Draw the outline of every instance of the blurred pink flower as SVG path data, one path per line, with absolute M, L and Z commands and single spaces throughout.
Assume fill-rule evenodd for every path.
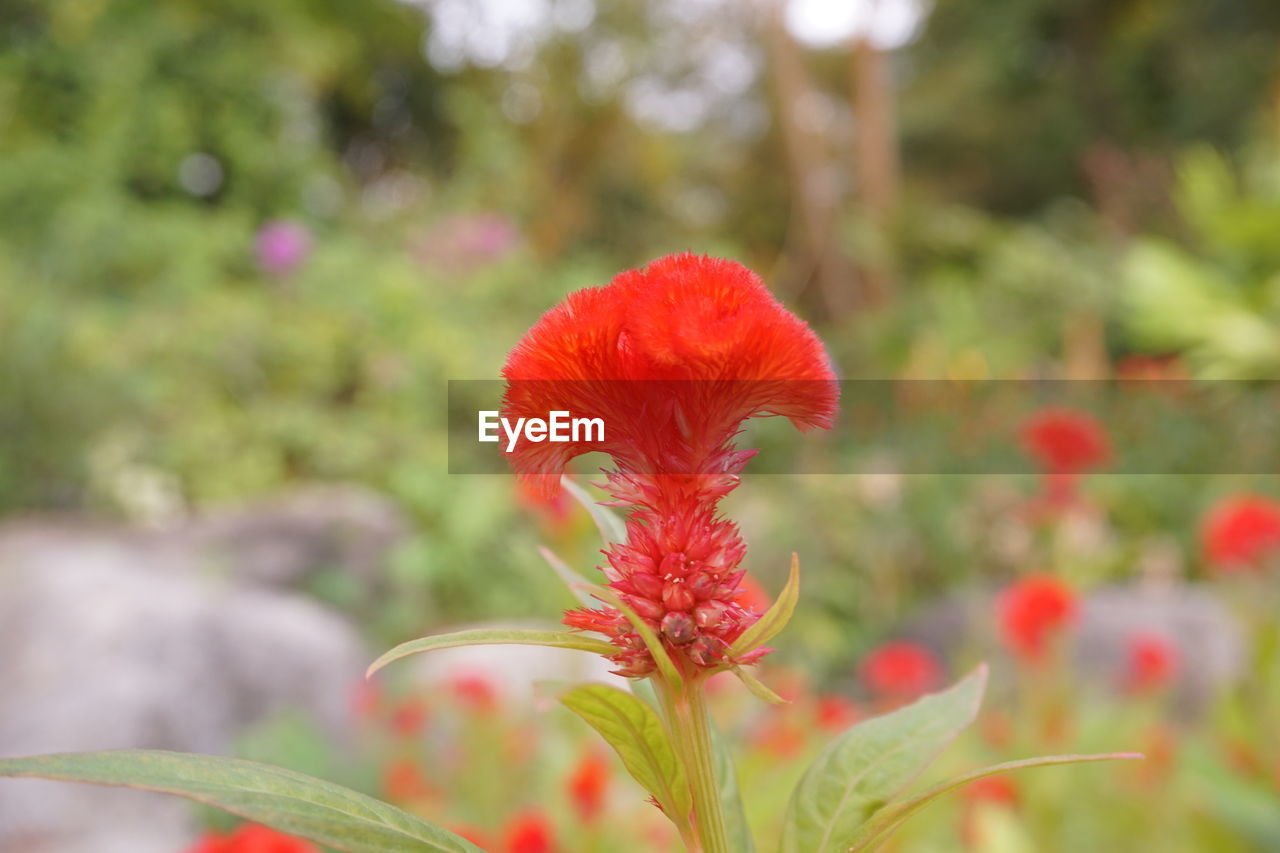
M 309 230 L 299 223 L 286 220 L 277 220 L 266 224 L 259 230 L 256 240 L 256 248 L 258 263 L 263 270 L 271 275 L 282 276 L 290 274 L 305 261 L 312 248 L 312 239 Z
M 412 247 L 412 252 L 420 263 L 454 272 L 466 272 L 500 260 L 514 249 L 520 240 L 520 232 L 512 220 L 499 213 L 478 213 L 458 215 L 444 219 L 429 229 Z

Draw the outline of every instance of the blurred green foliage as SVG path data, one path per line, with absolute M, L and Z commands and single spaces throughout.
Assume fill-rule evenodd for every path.
M 783 132 L 775 113 L 772 62 L 757 21 L 663 4 L 597 4 L 588 25 L 542 31 L 524 62 L 427 62 L 432 18 L 404 3 L 95 0 L 72 5 L 3 0 L 0 20 L 0 511 L 85 510 L 154 519 L 320 479 L 362 481 L 389 493 L 408 510 L 417 530 L 391 568 L 405 592 L 389 604 L 391 634 L 425 622 L 555 608 L 532 547 L 544 534 L 524 523 L 505 478 L 446 478 L 443 422 L 446 379 L 495 377 L 507 347 L 558 297 L 660 253 L 688 248 L 737 256 L 769 276 L 797 265 Z M 937 5 L 918 40 L 897 53 L 907 188 L 901 212 L 885 230 L 870 227 L 854 192 L 842 195 L 840 241 L 849 256 L 891 263 L 902 283 L 892 305 L 834 313 L 794 276 L 776 275 L 781 297 L 815 319 L 844 377 L 1097 376 L 1133 352 L 1180 357 L 1195 376 L 1261 377 L 1275 373 L 1279 210 L 1274 127 L 1274 3 L 1059 4 L 1006 0 L 995 6 L 952 0 Z M 833 625 L 852 620 L 869 639 L 922 590 L 983 572 L 968 517 L 1001 510 L 978 505 L 962 480 L 909 478 L 893 502 L 859 507 L 856 484 L 825 482 L 777 515 L 778 486 L 753 485 L 775 507 L 752 533 L 766 582 L 779 582 L 796 519 L 822 518 L 817 577 L 831 576 Z M 1112 487 L 1130 533 L 1188 525 L 1204 499 L 1132 483 Z M 814 109 L 837 141 L 847 130 L 845 47 L 810 51 Z M 255 256 L 262 227 L 278 219 L 305 224 L 314 246 L 292 272 L 273 272 Z M 677 98 L 644 105 L 655 90 Z M 694 102 L 691 121 L 673 105 Z

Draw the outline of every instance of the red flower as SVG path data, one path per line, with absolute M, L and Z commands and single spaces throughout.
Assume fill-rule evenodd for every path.
M 1176 646 L 1162 635 L 1140 631 L 1129 638 L 1129 655 L 1125 677 L 1126 687 L 1133 692 L 1150 692 L 1167 686 L 1175 676 L 1179 665 L 1179 658 Z
M 434 790 L 418 765 L 410 759 L 402 758 L 394 761 L 387 765 L 383 773 L 383 789 L 389 799 L 396 802 L 413 802 L 429 797 L 433 794 Z
M 1012 651 L 1026 662 L 1037 663 L 1044 659 L 1053 637 L 1075 620 L 1077 608 L 1076 598 L 1073 591 L 1061 581 L 1049 575 L 1033 575 L 1024 578 L 1003 590 L 996 602 L 998 623 L 1003 640 Z
M 242 824 L 232 835 L 225 836 L 214 833 L 207 833 L 188 853 L 319 853 L 318 848 L 308 842 L 289 836 L 266 827 L 254 824 Z
M 1202 540 L 1205 559 L 1216 568 L 1226 570 L 1257 568 L 1266 557 L 1273 555 L 1280 544 L 1280 505 L 1265 496 L 1241 495 L 1228 498 L 1217 504 L 1207 515 L 1202 528 Z
M 593 750 L 582 756 L 569 779 L 568 790 L 575 809 L 581 820 L 587 823 L 593 822 L 603 811 L 609 781 L 610 767 L 608 760 L 597 751 Z
M 553 853 L 555 848 L 553 830 L 547 818 L 539 812 L 530 811 L 517 816 L 507 825 L 504 835 L 504 850 L 508 853 Z
M 887 643 L 872 651 L 863 661 L 860 670 L 861 678 L 869 690 L 879 698 L 900 702 L 912 700 L 940 685 L 943 680 L 942 666 L 930 650 L 914 643 L 901 641 Z
M 498 706 L 499 699 L 497 687 L 490 678 L 480 673 L 459 673 L 452 678 L 452 686 L 455 697 L 460 704 L 470 710 L 486 714 L 494 712 Z
M 819 697 L 816 710 L 817 722 L 822 729 L 831 732 L 842 732 L 854 724 L 861 716 L 859 709 L 853 702 L 842 696 L 834 694 L 829 694 Z
M 680 665 L 714 669 L 725 664 L 725 650 L 760 615 L 738 599 L 745 548 L 736 526 L 718 516 L 718 501 L 735 488 L 752 451 L 738 451 L 732 442 L 745 418 L 763 415 L 785 415 L 801 430 L 832 425 L 838 392 L 822 344 L 806 325 L 774 300 L 758 277 L 737 263 L 689 254 L 664 257 L 641 269 L 624 272 L 604 287 L 579 291 L 542 317 L 513 350 L 505 368 L 504 418 L 545 417 L 553 410 L 603 419 L 604 442 L 520 442 L 510 456 L 514 470 L 550 488 L 570 458 L 595 449 L 609 453 L 617 467 L 606 474 L 613 505 L 633 508 L 627 520 L 627 541 L 606 551 L 608 584 L 659 636 Z M 612 659 L 623 676 L 644 676 L 654 671 L 653 660 L 625 616 L 614 608 L 571 610 L 564 620 L 569 627 L 606 634 L 619 649 Z M 734 663 L 757 661 L 763 649 Z
M 1103 464 L 1110 456 L 1109 441 L 1101 425 L 1090 416 L 1071 409 L 1043 409 L 1024 424 L 1021 436 L 1024 447 L 1050 474 L 1076 474 Z
M 400 702 L 392 712 L 390 720 L 391 727 L 395 733 L 404 737 L 411 737 L 420 733 L 426 724 L 427 718 L 427 707 L 421 697 L 412 696 Z
M 988 802 L 1014 806 L 1018 803 L 1019 797 L 1018 791 L 1012 778 L 1006 775 L 993 775 L 978 779 L 962 788 L 962 796 L 969 802 Z

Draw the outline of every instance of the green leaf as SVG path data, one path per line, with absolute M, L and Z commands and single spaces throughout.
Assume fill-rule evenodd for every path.
M 778 695 L 743 667 L 734 666 L 732 671 L 742 682 L 754 696 L 770 704 L 779 705 L 789 704 L 789 701 Z
M 666 730 L 656 711 L 642 700 L 618 688 L 597 684 L 576 686 L 562 695 L 561 702 L 595 729 L 618 754 L 628 771 L 661 805 L 664 811 L 678 826 L 687 821 L 692 807 L 692 798 L 685 772 L 672 747 Z
M 371 675 L 391 663 L 409 656 L 439 649 L 470 645 L 487 645 L 503 644 L 536 645 L 585 651 L 605 655 L 617 654 L 618 649 L 602 639 L 566 631 L 530 629 L 500 628 L 476 628 L 422 638 L 404 643 L 386 652 L 369 667 L 366 675 Z
M 720 796 L 722 813 L 730 849 L 736 853 L 754 853 L 755 846 L 749 827 L 741 797 L 735 768 L 725 739 L 712 720 L 711 727 L 713 754 L 717 784 Z
M 402 853 L 424 851 L 449 851 L 453 853 L 484 853 L 464 839 L 401 810 L 344 787 L 278 767 L 233 758 L 144 750 L 115 751 L 50 755 L 0 760 L 0 776 L 29 777 L 126 787 L 173 794 L 216 807 L 283 832 L 350 853 Z
M 660 639 L 647 624 L 610 589 L 600 588 L 596 594 L 609 604 L 622 612 L 634 629 L 641 637 L 654 660 L 657 668 L 673 689 L 679 690 L 683 684 L 683 678 Z
M 943 795 L 985 777 L 1028 768 L 1116 760 L 1139 759 L 1145 757 L 1137 753 L 1110 753 L 1104 754 L 1046 756 L 1007 762 L 983 768 L 942 783 L 906 800 L 886 806 L 877 812 L 859 828 L 848 847 L 848 853 L 859 853 L 876 849 L 910 817 Z
M 799 570 L 798 555 L 793 553 L 787 584 L 770 608 L 731 645 L 727 653 L 728 658 L 737 658 L 765 644 L 782 630 L 791 618 L 799 598 Z
M 904 788 L 961 731 L 973 721 L 981 704 L 987 678 L 987 668 L 983 665 L 951 688 L 925 697 L 899 710 L 858 723 L 821 752 L 797 785 L 789 803 L 782 836 L 782 853 L 846 853 L 863 823 Z
M 589 493 L 568 476 L 561 476 L 561 484 L 577 502 L 587 510 L 606 544 L 623 543 L 627 541 L 625 522 L 615 513 L 595 501 Z

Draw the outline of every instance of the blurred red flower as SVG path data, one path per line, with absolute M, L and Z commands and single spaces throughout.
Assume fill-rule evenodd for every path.
M 842 732 L 854 724 L 861 716 L 859 708 L 850 700 L 845 697 L 835 694 L 826 694 L 818 698 L 816 710 L 816 716 L 819 727 L 828 732 Z
M 570 459 L 588 451 L 605 451 L 617 466 L 606 474 L 612 505 L 630 507 L 626 543 L 612 546 L 603 569 L 611 587 L 654 631 L 683 666 L 719 668 L 731 643 L 760 616 L 738 599 L 745 548 L 736 526 L 718 516 L 718 501 L 735 488 L 752 451 L 738 451 L 732 443 L 743 420 L 760 415 L 784 415 L 801 430 L 832 425 L 839 393 L 823 346 L 808 326 L 780 305 L 754 273 L 732 261 L 682 253 L 616 276 L 608 285 L 575 292 L 541 318 L 512 351 L 503 372 L 507 382 L 502 417 L 545 418 L 552 410 L 599 418 L 606 424 L 604 441 L 519 442 L 508 457 L 515 471 L 549 490 Z M 622 675 L 643 677 L 654 670 L 653 660 L 629 622 L 616 608 L 587 609 L 566 613 L 567 626 L 606 634 L 619 650 L 612 658 Z M 733 663 L 752 663 L 765 653 L 759 649 Z
M 411 737 L 420 733 L 427 723 L 427 707 L 425 701 L 419 696 L 410 696 L 398 703 L 391 713 L 390 724 L 393 731 L 403 737 Z
M 1037 663 L 1044 659 L 1050 647 L 1052 638 L 1075 620 L 1077 612 L 1076 596 L 1072 589 L 1056 577 L 1040 574 L 1022 578 L 1003 590 L 998 597 L 996 604 L 998 626 L 1003 641 L 1016 655 L 1026 662 Z
M 769 594 L 755 577 L 749 573 L 742 576 L 737 597 L 738 603 L 747 610 L 760 613 L 765 612 L 772 604 Z
M 190 849 L 187 853 L 319 853 L 319 849 L 309 842 L 286 835 L 264 826 L 253 824 L 243 824 L 230 835 L 220 835 L 216 833 L 208 833 Z
M 1226 570 L 1257 568 L 1264 559 L 1274 553 L 1280 544 L 1280 505 L 1270 498 L 1253 495 L 1239 495 L 1223 499 L 1209 511 L 1202 526 L 1202 540 L 1205 559 L 1215 568 Z
M 1018 790 L 1012 778 L 1007 775 L 991 775 L 976 780 L 963 787 L 961 794 L 967 802 L 991 802 L 1014 806 L 1018 803 L 1019 797 Z
M 489 677 L 481 673 L 460 673 L 453 676 L 451 684 L 455 698 L 464 708 L 486 714 L 496 711 L 499 703 L 499 694 L 496 686 Z
M 596 750 L 591 750 L 584 754 L 575 767 L 568 781 L 569 794 L 575 810 L 582 821 L 589 823 L 593 822 L 602 814 L 609 784 L 610 766 L 606 757 Z
M 912 700 L 940 685 L 943 680 L 943 669 L 936 657 L 929 649 L 911 642 L 899 641 L 887 643 L 870 652 L 864 659 L 860 668 L 860 676 L 867 689 L 878 698 L 901 702 Z
M 1076 474 L 1103 464 L 1110 457 L 1110 445 L 1103 427 L 1089 415 L 1065 408 L 1048 408 L 1034 415 L 1023 425 L 1021 437 L 1024 448 L 1047 472 L 1055 474 Z
M 529 811 L 514 817 L 508 824 L 504 833 L 504 850 L 508 853 L 552 853 L 555 849 L 553 830 L 548 819 L 541 812 Z
M 384 769 L 382 782 L 385 794 L 392 801 L 404 803 L 423 799 L 433 795 L 435 791 L 416 762 L 408 758 L 401 758 L 392 761 Z
M 961 820 L 961 836 L 967 846 L 972 848 L 982 846 L 976 812 L 983 804 L 1012 809 L 1018 805 L 1020 795 L 1013 779 L 1007 775 L 995 775 L 981 778 L 970 783 L 961 790 L 963 805 Z
M 1124 684 L 1131 692 L 1150 692 L 1166 687 L 1176 675 L 1179 664 L 1178 648 L 1163 635 L 1147 632 L 1139 632 L 1132 635 L 1129 640 L 1128 658 Z

